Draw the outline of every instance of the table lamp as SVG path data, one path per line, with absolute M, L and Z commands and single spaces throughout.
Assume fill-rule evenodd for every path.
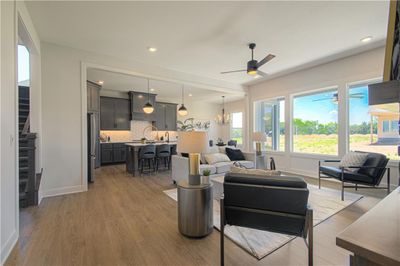
M 208 141 L 207 132 L 201 131 L 189 131 L 185 132 L 179 132 L 178 134 L 177 151 L 180 153 L 189 153 L 189 185 L 200 185 L 201 179 L 199 171 L 200 159 L 200 153 L 206 151 L 208 147 Z
M 253 132 L 253 141 L 256 142 L 256 153 L 257 155 L 261 155 L 261 143 L 267 141 L 267 136 L 265 132 Z

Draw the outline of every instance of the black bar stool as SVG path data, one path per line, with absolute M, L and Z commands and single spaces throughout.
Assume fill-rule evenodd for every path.
M 162 144 L 162 145 L 157 146 L 156 153 L 156 171 L 160 170 L 159 169 L 159 167 L 160 161 L 164 160 L 164 167 L 169 170 L 170 168 L 171 149 L 170 145 L 166 144 Z
M 141 174 L 144 173 L 144 168 L 146 163 L 147 163 L 148 169 L 148 173 L 155 172 L 155 166 L 156 150 L 156 146 L 154 145 L 147 145 L 140 148 L 139 151 L 138 159 L 140 172 Z M 152 170 L 153 168 L 153 172 Z

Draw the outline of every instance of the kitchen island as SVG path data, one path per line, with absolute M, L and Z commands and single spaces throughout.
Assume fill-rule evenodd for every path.
M 176 153 L 176 142 L 157 142 L 153 143 L 125 143 L 126 149 L 126 171 L 134 176 L 138 176 L 139 172 L 138 157 L 139 149 L 144 146 L 149 145 L 157 145 L 155 146 L 166 144 L 170 145 L 171 151 L 171 155 L 177 154 Z

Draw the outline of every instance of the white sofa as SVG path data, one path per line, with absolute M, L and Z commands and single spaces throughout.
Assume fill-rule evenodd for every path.
M 189 175 L 189 159 L 180 155 L 173 155 L 171 163 L 172 165 L 172 179 L 174 182 L 178 182 L 182 180 L 187 180 Z M 200 174 L 206 169 L 210 169 L 210 177 L 221 175 L 223 175 L 230 171 L 231 166 L 233 165 L 235 161 L 223 162 L 218 162 L 211 165 L 206 163 L 203 155 L 203 153 L 201 157 L 202 163 L 200 166 Z M 237 161 L 242 165 L 247 168 L 254 168 L 255 164 L 255 152 L 243 152 L 246 160 Z M 225 153 L 225 147 L 213 147 L 206 153 Z

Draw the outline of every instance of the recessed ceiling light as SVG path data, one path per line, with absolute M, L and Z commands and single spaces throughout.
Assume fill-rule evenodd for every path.
M 97 83 L 101 85 L 105 84 L 104 83 L 104 81 L 102 80 L 98 80 Z
M 152 88 L 149 90 L 153 92 L 156 90 Z
M 188 94 L 189 98 L 190 97 L 194 96 L 192 94 Z
M 362 42 L 365 43 L 369 42 L 374 38 L 372 36 L 368 36 L 366 37 L 365 37 L 359 40 Z
M 157 50 L 157 48 L 155 47 L 149 47 L 147 48 L 149 52 L 156 52 Z

